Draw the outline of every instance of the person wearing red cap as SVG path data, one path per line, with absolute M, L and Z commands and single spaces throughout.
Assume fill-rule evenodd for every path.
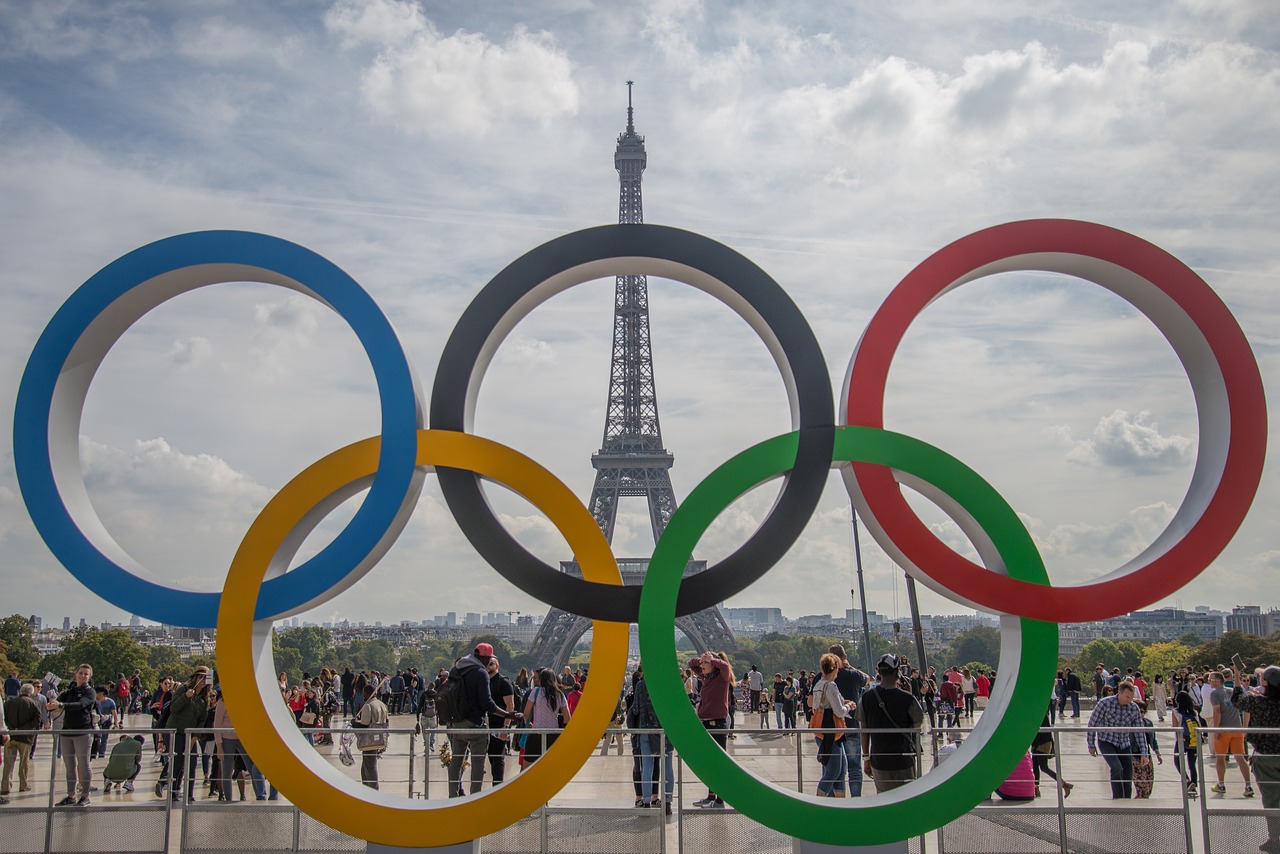
M 702 656 L 689 660 L 689 668 L 701 677 L 701 688 L 698 696 L 697 713 L 704 726 L 723 750 L 727 748 L 727 733 L 729 710 L 729 694 L 732 689 L 733 677 L 729 663 L 710 652 L 705 652 Z M 723 808 L 726 804 L 710 789 L 706 796 L 693 804 L 698 807 Z
M 488 665 L 495 653 L 490 643 L 478 643 L 472 654 L 458 659 L 449 674 L 449 680 L 461 680 L 464 690 L 465 719 L 449 726 L 449 740 L 452 755 L 448 779 L 450 797 L 462 797 L 461 772 L 467 753 L 471 752 L 470 793 L 475 795 L 481 791 L 489 738 L 486 714 L 499 718 L 519 720 L 522 716 L 521 712 L 500 708 L 492 698 Z

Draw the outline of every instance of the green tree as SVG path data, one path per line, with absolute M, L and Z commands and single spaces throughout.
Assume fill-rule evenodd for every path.
M 1121 660 L 1115 664 L 1123 672 L 1130 668 L 1139 669 L 1146 647 L 1137 641 L 1129 640 L 1122 640 L 1117 643 L 1117 648 L 1120 654 Z
M 1106 638 L 1098 638 L 1085 644 L 1077 659 L 1077 672 L 1084 674 L 1092 674 L 1097 664 L 1101 663 L 1109 670 L 1113 667 L 1118 666 L 1122 654 L 1114 642 Z
M 15 613 L 14 615 L 0 619 L 0 641 L 6 645 L 5 656 L 19 671 L 21 677 L 32 678 L 43 675 L 43 672 L 37 673 L 41 657 L 34 647 L 30 625 L 27 618 Z M 3 675 L 8 676 L 7 672 Z
M 9 674 L 15 671 L 21 670 L 7 658 L 7 645 L 2 641 L 0 641 L 0 676 L 7 678 Z
M 326 628 L 314 626 L 304 626 L 279 633 L 279 644 L 283 647 L 292 647 L 299 652 L 301 670 L 314 675 L 334 661 L 334 653 L 332 633 Z
M 1247 668 L 1271 664 L 1280 659 L 1280 642 L 1274 641 L 1238 631 L 1225 632 L 1219 639 L 1203 644 L 1193 651 L 1190 664 L 1198 668 L 1204 666 L 1215 668 L 1219 666 L 1231 666 L 1233 655 L 1239 655 L 1243 660 Z
M 963 662 L 978 663 L 988 669 L 996 667 L 999 663 L 1000 649 L 1000 636 L 998 630 L 989 626 L 977 626 L 958 634 L 951 645 L 946 660 L 950 662 Z
M 131 676 L 134 670 L 148 668 L 147 651 L 124 629 L 99 630 L 94 628 L 78 628 L 72 632 L 64 642 L 62 650 L 47 656 L 41 661 L 41 668 L 67 679 L 81 663 L 89 664 L 93 668 L 95 685 L 103 685 L 123 672 L 126 677 Z
M 189 673 L 189 664 L 184 661 L 176 648 L 167 644 L 158 644 L 149 648 L 147 652 L 148 664 L 152 672 L 152 678 L 145 681 L 147 685 L 155 686 L 161 678 L 169 677 L 181 682 Z
M 296 647 L 282 645 L 280 641 L 280 633 L 272 629 L 273 655 L 274 663 L 276 671 L 285 673 L 290 684 L 298 684 L 301 680 L 302 669 L 301 655 Z
M 1172 670 L 1188 664 L 1192 651 L 1190 647 L 1175 641 L 1153 643 L 1145 649 L 1139 668 L 1149 680 L 1157 673 L 1167 674 Z

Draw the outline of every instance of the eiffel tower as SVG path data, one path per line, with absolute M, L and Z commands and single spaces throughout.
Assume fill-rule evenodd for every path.
M 652 533 L 656 544 L 677 506 L 669 475 L 675 457 L 662 445 L 651 350 L 646 276 L 617 276 L 616 284 L 610 385 L 602 446 L 591 458 L 597 474 L 588 508 L 611 543 L 621 497 L 646 497 Z M 616 142 L 615 165 L 620 178 L 619 223 L 643 223 L 641 182 L 647 159 L 643 136 L 636 133 L 631 98 L 632 81 L 628 81 L 627 126 Z M 591 626 L 589 619 L 552 607 L 530 648 L 532 660 L 558 670 L 566 664 L 576 643 Z M 733 635 L 718 608 L 712 608 L 676 619 L 676 626 L 691 640 L 698 651 L 732 649 Z M 617 559 L 625 585 L 642 585 L 649 559 Z M 690 561 L 684 572 L 685 577 L 706 570 L 706 561 Z M 582 577 L 575 561 L 564 561 L 560 570 Z

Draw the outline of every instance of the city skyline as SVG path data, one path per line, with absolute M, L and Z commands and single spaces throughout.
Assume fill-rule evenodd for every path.
M 1093 220 L 1137 233 L 1188 263 L 1221 295 L 1249 337 L 1273 402 L 1280 369 L 1280 306 L 1273 294 L 1280 253 L 1268 230 L 1277 217 L 1280 26 L 1261 8 L 1207 9 L 1198 4 L 1003 4 L 960 11 L 918 4 L 860 5 L 847 15 L 720 3 L 521 9 L 346 0 L 290 12 L 235 2 L 211 11 L 72 3 L 61 16 L 18 2 L 1 23 L 0 142 L 0 245 L 7 271 L 0 321 L 0 414 L 11 425 L 17 385 L 38 334 L 76 286 L 122 253 L 170 234 L 213 227 L 267 231 L 310 247 L 351 273 L 392 319 L 427 391 L 452 324 L 486 281 L 519 255 L 560 234 L 617 219 L 612 154 L 630 78 L 650 157 L 645 179 L 647 221 L 700 231 L 749 256 L 785 288 L 815 329 L 835 388 L 868 317 L 906 273 L 944 244 L 997 222 L 1049 215 Z M 1137 555 L 1169 520 L 1191 477 L 1198 426 L 1188 383 L 1169 347 L 1134 310 L 1097 288 L 1043 274 L 984 279 L 940 300 L 910 332 L 890 380 L 888 426 L 943 447 L 989 479 L 1025 519 L 1057 583 L 1081 583 Z M 243 531 L 278 488 L 319 456 L 378 431 L 373 377 L 350 332 L 320 305 L 263 285 L 226 285 L 181 297 L 146 316 L 108 356 L 85 405 L 80 452 L 90 498 L 120 545 L 170 584 L 216 591 Z M 768 351 L 737 316 L 690 288 L 650 277 L 654 367 L 677 501 L 736 451 L 790 428 L 787 401 Z M 476 406 L 476 431 L 530 454 L 587 500 L 607 389 L 612 283 L 604 280 L 555 297 L 520 324 L 495 355 Z M 465 543 L 431 479 L 403 538 L 365 580 L 302 620 L 493 610 L 497 602 L 536 614 L 547 609 L 508 584 Z M 767 604 L 800 614 L 856 607 L 848 500 L 834 472 L 818 511 L 792 553 L 729 606 Z M 82 588 L 51 556 L 25 513 L 8 442 L 0 450 L 0 577 L 11 612 L 46 615 L 52 602 L 93 624 L 129 618 Z M 1280 552 L 1268 523 L 1280 508 L 1280 481 L 1267 469 L 1253 511 L 1222 558 L 1174 599 L 1223 609 L 1271 598 Z M 488 496 L 523 545 L 553 566 L 570 557 L 562 538 L 528 505 L 490 487 Z M 713 563 L 737 547 L 768 510 L 776 484 L 732 505 L 696 551 Z M 906 613 L 901 572 L 863 535 L 869 610 Z M 648 515 L 637 505 L 618 514 L 616 554 L 650 554 Z M 311 555 L 349 519 L 358 498 L 339 509 L 302 551 Z M 955 526 L 927 507 L 924 518 L 958 550 L 972 552 Z M 969 610 L 922 589 L 922 612 Z

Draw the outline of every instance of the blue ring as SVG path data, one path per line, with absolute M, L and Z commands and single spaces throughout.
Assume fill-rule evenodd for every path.
M 254 619 L 267 619 L 299 610 L 348 578 L 365 560 L 380 549 L 408 503 L 416 500 L 420 478 L 415 480 L 416 432 L 422 425 L 422 407 L 415 374 L 389 320 L 356 281 L 324 257 L 289 241 L 255 232 L 207 231 L 174 236 L 140 247 L 109 264 L 79 287 L 55 314 L 40 337 L 24 371 L 16 401 L 14 431 L 15 468 L 22 495 L 38 531 L 52 552 L 74 577 L 99 596 L 126 611 L 166 624 L 195 627 L 216 627 L 220 594 L 175 589 L 138 577 L 103 554 L 78 526 L 56 486 L 49 442 L 55 387 L 73 351 L 95 320 L 112 308 L 127 314 L 130 308 L 119 304 L 131 292 L 159 276 L 202 265 L 238 265 L 257 269 L 243 272 L 268 275 L 265 281 L 292 287 L 278 279 L 287 278 L 339 314 L 357 336 L 373 368 L 380 399 L 382 441 L 377 469 L 367 496 L 346 528 L 324 549 L 302 565 L 264 583 Z M 242 281 L 235 277 L 211 281 Z

